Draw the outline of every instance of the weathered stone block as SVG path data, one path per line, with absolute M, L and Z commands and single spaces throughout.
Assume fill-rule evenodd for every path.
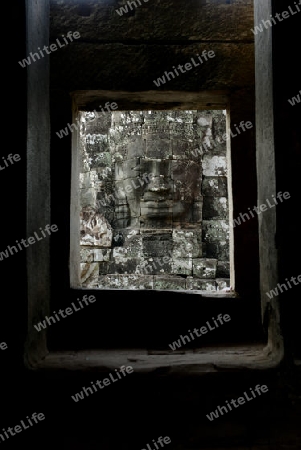
M 147 257 L 163 257 L 166 255 L 170 255 L 172 251 L 172 244 L 173 246 L 172 238 L 172 234 L 170 231 L 169 233 L 143 234 L 142 239 L 143 253 L 147 259 Z
M 127 289 L 133 290 L 148 289 L 153 289 L 153 276 L 144 276 L 132 274 L 130 275 L 119 275 L 119 280 L 122 288 Z
M 173 230 L 172 237 L 173 248 L 172 253 L 173 259 L 178 258 L 197 258 L 202 256 L 202 231 L 177 230 Z
M 220 242 L 210 242 L 206 243 L 206 257 L 209 258 L 219 258 L 224 261 L 230 260 L 229 259 L 229 242 L 227 241 L 222 241 Z
M 165 159 L 170 157 L 172 154 L 171 144 L 169 139 L 162 139 L 154 138 L 154 135 L 147 135 L 146 144 L 146 154 L 147 158 L 161 159 Z
M 202 258 L 202 259 L 195 258 L 194 260 L 193 258 L 193 276 L 195 277 L 212 279 L 216 277 L 216 274 L 217 260 L 215 259 Z
M 170 290 L 185 290 L 186 288 L 186 281 L 185 279 L 180 277 L 178 278 L 170 276 L 165 276 L 155 275 L 154 278 L 154 289 L 163 290 L 169 289 Z
M 229 278 L 230 276 L 230 262 L 226 261 L 218 261 L 217 266 L 216 278 Z
M 88 164 L 90 169 L 98 167 L 99 165 L 103 165 L 103 160 L 102 153 L 108 152 L 109 148 L 108 143 L 107 134 L 91 134 L 93 135 L 86 134 L 86 141 L 85 146 L 86 154 L 88 157 Z M 110 157 L 107 162 L 110 164 Z
M 227 181 L 227 177 L 209 177 L 205 176 L 204 178 L 203 176 L 202 188 L 202 192 L 204 196 L 223 197 L 228 197 Z
M 112 163 L 105 166 L 97 167 L 96 169 L 96 173 L 97 171 L 99 181 L 103 181 L 104 182 L 103 185 L 105 188 L 108 186 L 112 189 L 110 184 L 108 185 L 108 182 L 110 182 L 113 180 L 113 176 L 115 171 L 115 164 Z
M 202 186 L 202 192 L 204 196 L 219 196 L 219 187 L 218 183 L 219 177 L 211 177 L 205 176 L 203 177 Z
M 227 177 L 218 177 L 218 187 L 220 196 L 225 197 L 228 199 L 228 181 Z
M 94 261 L 94 251 L 93 249 L 81 248 L 80 251 L 80 256 L 81 262 L 86 263 L 90 263 Z
M 195 138 L 195 128 L 193 124 L 191 123 L 171 122 L 170 125 L 170 133 L 171 137 L 177 137 L 175 136 L 181 137 L 181 139 L 193 141 Z
M 146 289 L 153 289 L 153 276 L 138 276 L 134 274 L 128 275 L 123 275 L 117 274 L 115 275 L 100 275 L 98 283 L 98 288 L 103 289 L 127 289 L 132 290 L 137 289 L 141 290 Z
M 81 263 L 80 266 L 81 273 L 80 277 L 82 286 L 87 287 L 96 287 L 98 283 L 99 273 L 99 267 L 98 263 Z
M 189 276 L 186 280 L 186 284 L 187 290 L 193 290 L 212 291 L 216 291 L 216 284 L 215 280 L 203 279 L 197 279 L 190 277 Z
M 100 275 L 98 281 L 98 288 L 101 289 L 116 289 L 121 288 L 121 283 L 119 279 L 117 274 L 115 275 Z
M 225 113 L 221 113 L 223 114 L 215 114 L 212 119 L 212 131 L 213 139 L 216 139 L 220 137 L 225 133 L 226 129 L 226 117 Z
M 130 125 L 134 125 L 138 126 L 142 124 L 144 120 L 144 115 L 143 111 L 121 111 L 115 110 L 112 114 L 112 125 L 113 123 L 115 127 L 122 127 Z
M 106 262 L 110 260 L 110 258 L 112 251 L 111 249 L 93 249 L 93 257 L 95 262 Z
M 178 197 L 182 200 L 196 200 L 199 194 L 201 196 L 201 183 L 202 169 L 201 165 L 194 161 L 188 160 L 172 160 L 171 163 L 171 176 L 174 182 L 174 190 L 178 193 Z
M 229 290 L 230 286 L 230 279 L 225 278 L 221 279 L 222 278 L 216 278 L 217 291 L 220 291 Z
M 205 220 L 222 219 L 227 219 L 228 217 L 228 202 L 226 197 L 214 197 L 204 196 L 203 205 L 203 219 Z
M 173 138 L 171 142 L 172 148 L 172 153 L 173 159 L 187 159 L 197 161 L 199 161 L 201 157 L 201 151 L 199 150 L 197 141 L 195 139 L 190 142 L 189 141 L 175 138 Z
M 142 138 L 142 135 L 136 135 L 134 136 L 130 136 L 127 141 L 126 146 L 126 157 L 129 159 L 142 156 L 145 155 L 145 144 Z
M 203 219 L 203 201 L 196 201 L 198 202 L 194 202 L 191 209 L 191 222 L 199 225 L 199 228 L 201 228 L 201 226 Z
M 151 274 L 162 274 L 167 273 L 167 274 L 171 273 L 172 267 L 172 259 L 167 255 L 163 257 L 156 257 L 144 259 L 139 265 L 137 268 L 138 273 L 153 275 Z
M 140 230 L 130 229 L 119 230 L 123 237 L 122 241 L 121 246 L 115 247 L 113 255 L 122 255 L 126 257 L 136 257 L 140 258 L 143 256 L 142 243 L 142 235 L 140 234 Z
M 110 128 L 111 124 L 111 114 L 108 112 L 102 113 L 104 112 L 98 111 L 96 109 L 96 115 L 94 112 L 86 113 L 88 117 L 86 121 L 85 122 L 85 132 L 88 134 L 93 135 L 101 133 L 101 134 L 106 135 L 108 132 Z
M 167 112 L 167 117 L 166 119 L 171 123 L 185 123 L 189 124 L 194 122 L 195 115 L 197 111 L 195 110 L 173 110 Z
M 225 261 L 229 261 L 230 255 L 229 245 L 229 241 L 225 240 L 227 241 L 220 241 L 218 245 L 218 258 L 221 260 Z
M 229 240 L 229 222 L 226 220 L 203 220 L 203 239 L 207 242 L 219 242 L 223 241 L 228 242 Z
M 141 258 L 143 255 L 141 249 L 140 250 L 135 256 L 135 254 L 134 252 L 130 252 L 128 248 L 124 246 L 122 247 L 116 247 L 113 249 L 113 253 L 112 257 L 114 261 L 115 258 L 131 258 L 136 257 Z
M 131 41 L 139 36 L 142 41 L 152 40 L 155 36 L 157 40 L 166 43 L 174 38 L 186 45 L 188 36 L 193 37 L 195 41 L 226 41 L 243 43 L 254 24 L 253 5 L 249 0 L 232 0 L 228 3 L 205 0 L 194 2 L 178 1 L 172 9 L 169 4 L 156 3 L 156 7 L 149 9 L 149 3 L 135 0 L 138 7 L 130 16 L 130 11 L 121 18 L 117 13 L 113 14 L 113 10 L 119 6 L 112 0 L 105 2 L 95 2 L 88 4 L 83 3 L 82 7 L 90 8 L 86 14 L 79 14 L 79 2 L 69 1 L 58 1 L 52 2 L 51 14 L 52 20 L 50 30 L 53 39 L 64 34 L 67 14 L 70 29 L 79 30 L 81 35 L 85 34 L 87 42 L 103 42 L 108 35 L 113 34 L 116 42 Z M 137 64 L 134 49 L 132 55 L 129 51 L 125 53 L 125 63 Z M 123 70 L 120 75 L 113 78 L 123 84 L 128 71 Z M 164 54 L 165 58 L 162 62 L 166 65 L 167 55 L 174 63 L 172 51 L 168 49 Z M 97 64 L 101 59 L 96 58 L 95 51 L 91 56 L 91 63 Z M 113 61 L 111 61 L 112 67 L 106 76 L 112 82 Z M 240 54 L 240 65 L 236 66 L 237 71 L 242 66 L 247 70 Z M 95 30 L 95 17 L 102 26 Z M 148 59 L 141 65 L 149 71 Z M 215 78 L 207 80 L 209 82 L 216 82 Z M 231 52 L 231 58 L 235 57 L 235 52 Z M 99 73 L 92 71 L 94 77 Z M 61 61 L 59 54 L 57 64 Z M 137 83 L 139 78 L 133 79 Z M 199 20 L 190 20 L 195 17 Z M 129 18 L 132 22 L 129 27 Z M 184 59 L 178 63 L 187 61 Z M 158 70 L 158 76 L 162 73 Z M 66 58 L 64 54 L 61 58 Z M 137 66 L 141 71 L 141 66 Z M 232 78 L 228 74 L 228 79 Z
M 109 272 L 107 273 L 114 274 L 128 274 L 135 273 L 136 271 L 137 266 L 140 266 L 141 262 L 143 261 L 142 258 L 137 258 L 125 257 L 122 255 L 116 255 L 109 263 Z
M 219 256 L 219 247 L 217 243 L 205 242 L 203 244 L 203 256 L 209 258 L 218 258 Z
M 227 166 L 226 157 L 224 156 L 219 156 L 215 155 L 213 156 L 209 154 L 205 154 L 202 161 L 203 171 L 204 176 L 208 176 L 212 177 L 217 176 L 223 176 L 223 177 L 227 176 Z
M 92 207 L 96 206 L 97 196 L 97 192 L 95 188 L 94 187 L 90 188 L 80 189 L 80 203 L 82 207 L 83 208 Z
M 94 171 L 89 171 L 91 172 L 80 173 L 79 180 L 79 187 L 81 190 L 85 189 L 94 188 L 95 179 L 94 178 Z
M 102 262 L 97 263 L 99 264 L 99 275 L 105 275 L 109 273 L 110 273 L 109 267 L 110 269 L 109 262 L 110 261 L 104 261 Z
M 172 262 L 172 269 L 171 273 L 178 275 L 192 275 L 192 258 L 174 258 Z
M 211 112 L 207 111 L 198 111 L 195 116 L 196 121 L 198 125 L 199 126 L 203 128 L 207 128 L 212 126 L 212 116 Z
M 145 116 L 145 123 L 142 127 L 142 132 L 143 140 L 144 138 L 147 142 L 149 141 L 153 141 L 159 139 L 168 140 L 169 142 L 170 136 L 170 124 L 166 121 L 162 120 L 162 123 L 154 122 L 156 121 L 150 122 L 152 121 L 148 122 L 147 116 Z

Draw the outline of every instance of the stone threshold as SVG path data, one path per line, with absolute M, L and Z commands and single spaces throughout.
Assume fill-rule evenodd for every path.
M 142 291 L 143 293 L 147 291 L 154 293 L 160 292 L 163 293 L 171 292 L 172 293 L 189 295 L 189 294 L 193 295 L 197 295 L 203 298 L 228 298 L 239 299 L 243 300 L 241 296 L 237 292 L 233 291 L 220 290 L 220 291 L 197 290 L 175 289 L 127 289 L 123 287 L 119 288 L 97 288 L 93 287 L 89 288 L 85 287 L 78 287 L 77 290 L 85 292 L 84 291 L 93 293 L 93 291 L 102 291 L 100 292 L 109 291 L 115 291 L 118 293 L 133 291 L 137 292 L 138 291 Z
M 109 350 L 99 349 L 80 351 L 58 351 L 50 352 L 41 360 L 30 367 L 30 369 L 41 371 L 53 371 L 107 372 L 124 365 L 131 365 L 136 373 L 157 373 L 162 376 L 171 375 L 195 375 L 216 372 L 250 370 L 268 370 L 278 367 L 282 359 L 280 352 L 273 353 L 269 347 L 263 343 L 242 346 L 202 348 L 193 350 L 188 350 L 184 353 L 142 349 L 115 349 Z

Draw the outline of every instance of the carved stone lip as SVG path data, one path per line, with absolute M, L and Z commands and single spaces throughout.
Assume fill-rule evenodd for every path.
M 163 200 L 159 201 L 152 200 L 148 200 L 143 202 L 143 206 L 144 208 L 157 209 L 170 209 L 172 206 L 172 204 Z
M 145 192 L 143 197 L 143 201 L 146 202 L 151 201 L 155 202 L 170 201 L 171 199 L 169 193 L 167 192 L 162 193 L 162 192 L 157 193 Z

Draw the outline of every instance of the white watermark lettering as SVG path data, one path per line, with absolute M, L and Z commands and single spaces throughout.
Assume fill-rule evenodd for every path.
M 36 53 L 30 52 L 29 56 L 21 61 L 17 61 L 23 69 L 24 68 L 37 60 L 39 60 L 47 55 L 51 54 L 51 52 L 54 52 L 59 48 L 65 47 L 67 45 L 71 42 L 73 42 L 73 38 L 76 39 L 80 38 L 80 33 L 77 31 L 73 32 L 69 31 L 67 34 L 67 38 L 63 35 L 62 34 L 63 41 L 64 39 L 65 44 L 62 44 L 59 39 L 56 39 L 56 41 L 57 45 L 53 43 L 49 46 L 44 45 L 43 49 L 38 48 Z M 67 39 L 68 37 L 69 41 Z M 50 51 L 48 49 L 49 47 Z M 45 51 L 46 55 L 44 53 Z
M 215 140 L 211 140 L 207 138 L 206 142 L 203 142 L 200 147 L 195 149 L 191 151 L 191 155 L 195 157 L 202 156 L 204 151 L 209 152 L 212 150 L 212 147 L 216 147 L 219 144 L 223 144 L 231 138 L 237 137 L 237 136 L 250 129 L 254 127 L 251 121 L 241 121 L 239 125 L 234 124 L 235 132 L 232 128 L 228 133 L 225 133 L 221 136 L 217 136 Z M 202 120 L 198 119 L 198 124 L 202 126 Z M 235 130 L 237 133 L 236 135 Z
M 31 417 L 27 416 L 26 419 L 20 421 L 20 426 L 19 424 L 14 426 L 15 427 L 2 428 L 3 431 L 0 434 L 0 436 L 1 442 L 5 442 L 7 440 L 12 436 L 14 436 L 24 430 L 28 429 L 41 421 L 45 420 L 45 415 L 42 413 L 33 413 Z
M 153 449 L 150 444 L 147 443 L 145 449 L 141 449 L 144 450 L 160 450 L 158 449 L 165 447 L 163 446 L 171 443 L 171 441 L 170 437 L 166 436 L 164 438 L 161 436 L 155 441 L 154 439 L 152 440 L 154 447 Z M 158 445 L 156 444 L 160 444 L 160 448 Z
M 242 396 L 235 400 L 233 399 L 232 398 L 230 402 L 226 401 L 226 405 L 224 406 L 218 406 L 216 410 L 211 412 L 209 415 L 207 413 L 206 417 L 211 421 L 230 411 L 232 411 L 232 407 L 233 405 L 235 409 L 237 408 L 241 405 L 245 404 L 247 399 L 248 402 L 256 398 L 256 395 L 260 396 L 262 392 L 263 393 L 269 392 L 268 391 L 268 387 L 265 385 L 259 386 L 261 385 L 257 384 L 254 389 L 257 392 L 255 393 L 251 387 L 250 389 L 251 393 L 249 393 L 251 397 L 249 397 L 247 392 L 245 391 Z
M 85 398 L 85 396 L 88 397 L 89 395 L 99 391 L 100 390 L 104 389 L 104 387 L 108 386 L 113 383 L 123 378 L 128 374 L 133 373 L 133 366 L 124 366 L 124 365 L 119 368 L 121 370 L 115 369 L 115 373 L 109 373 L 109 377 L 105 378 L 102 380 L 97 380 L 95 383 L 91 381 L 92 387 L 88 386 L 89 387 L 82 387 L 83 390 L 70 397 L 76 402 Z M 116 378 L 113 378 L 115 374 Z
M 129 12 L 129 7 L 131 11 L 132 10 L 135 8 L 142 5 L 141 0 L 138 0 L 134 1 L 127 1 L 126 4 L 118 9 L 115 10 L 118 15 L 121 16 Z M 147 3 L 150 0 L 142 0 L 145 2 L 143 3 Z M 132 5 L 134 5 L 134 8 L 133 7 Z
M 1 342 L 0 345 L 0 349 L 2 350 L 6 350 L 8 347 L 6 342 Z
M 33 236 L 26 239 L 21 239 L 21 241 L 16 240 L 16 245 L 17 243 L 18 249 L 15 245 L 9 246 L 8 246 L 6 250 L 0 252 L 0 262 L 1 260 L 2 262 L 3 258 L 8 258 L 9 256 L 19 252 L 19 251 L 29 247 L 29 245 L 32 245 L 38 241 L 43 240 L 41 239 L 46 238 L 51 235 L 50 234 L 58 231 L 58 228 L 56 224 L 51 225 L 47 224 L 44 229 L 44 231 L 40 226 L 40 231 L 34 232 L 34 238 Z M 40 232 L 40 237 L 39 235 Z
M 3 163 L 1 161 L 0 167 L 0 171 L 1 171 L 10 166 L 14 164 L 14 162 L 17 162 L 21 160 L 21 158 L 19 154 L 15 154 L 13 156 L 11 153 L 6 157 L 2 157 L 3 161 Z M 1 164 L 5 164 L 3 168 Z
M 190 342 L 196 338 L 194 337 L 200 337 L 203 335 L 208 333 L 208 331 L 212 331 L 222 325 L 226 322 L 229 322 L 231 319 L 230 315 L 226 314 L 222 315 L 223 314 L 219 314 L 216 319 L 212 316 L 212 320 L 215 326 L 210 325 L 214 325 L 208 321 L 206 322 L 206 326 L 202 326 L 199 330 L 196 327 L 191 333 L 191 330 L 187 330 L 190 336 L 190 339 L 188 335 L 180 335 L 180 339 L 176 341 L 175 341 L 171 344 L 169 344 L 169 346 L 172 350 L 173 351 L 180 348 L 187 343 Z
M 92 111 L 95 115 L 88 119 L 86 120 L 91 122 L 98 118 L 99 118 L 99 113 L 103 114 L 107 114 L 108 112 L 112 112 L 112 110 L 117 110 L 118 106 L 116 102 L 106 102 L 104 108 L 100 104 L 99 106 L 101 109 L 100 113 L 99 111 L 97 112 L 96 110 Z M 72 132 L 76 130 L 78 131 L 80 130 L 80 126 L 79 121 L 82 119 L 78 118 L 77 118 L 75 122 L 75 123 L 70 124 L 69 122 L 66 127 L 55 133 L 61 139 L 65 136 L 69 136 L 69 132 L 74 133 Z M 106 108 L 106 111 L 103 109 Z
M 266 292 L 266 295 L 271 299 L 274 297 L 276 297 L 280 294 L 278 293 L 283 293 L 283 289 L 284 287 L 286 292 L 287 291 L 295 286 L 299 285 L 301 282 L 301 275 L 296 276 L 298 277 L 293 277 L 293 275 L 289 281 L 287 277 L 285 280 L 286 280 L 286 283 L 281 284 L 279 283 L 276 285 L 278 286 L 268 292 Z M 293 285 L 292 287 L 291 283 L 292 281 Z M 296 283 L 296 279 L 298 280 Z
M 288 11 L 284 11 L 281 13 L 276 13 L 274 17 L 271 14 L 269 19 L 265 20 L 262 19 L 261 22 L 263 22 L 255 26 L 255 28 L 250 30 L 254 33 L 252 34 L 256 35 L 262 32 L 266 29 L 270 28 L 280 22 L 294 15 L 298 14 L 301 10 L 298 6 L 301 6 L 301 0 L 299 0 L 299 4 L 295 3 L 294 7 L 288 6 Z M 276 20 L 277 18 L 278 22 Z
M 267 204 L 262 204 L 259 206 L 254 206 L 253 209 L 249 208 L 248 207 L 248 212 L 244 213 L 240 213 L 238 217 L 232 221 L 230 221 L 230 226 L 234 228 L 239 225 L 241 225 L 242 221 L 245 222 L 250 219 L 255 217 L 253 211 L 258 215 L 259 215 L 263 212 L 267 211 L 269 208 L 273 208 L 280 203 L 282 203 L 284 199 L 285 200 L 289 199 L 291 197 L 289 193 L 289 192 L 279 192 L 276 194 L 276 198 L 273 194 L 270 203 L 269 199 L 266 199 Z
M 83 303 L 87 306 L 92 303 L 96 302 L 96 297 L 93 295 L 89 295 L 91 296 L 84 295 L 82 299 L 77 299 L 78 303 L 77 305 L 73 302 L 72 301 L 71 306 L 64 309 L 65 310 L 61 309 L 56 313 L 56 311 L 53 311 L 52 315 L 48 316 L 45 316 L 45 319 L 41 322 L 40 322 L 36 325 L 34 325 L 35 329 L 39 332 L 44 329 L 45 329 L 53 323 L 57 323 L 56 322 L 61 320 L 61 318 L 67 318 L 65 317 L 72 315 L 74 311 L 75 312 L 79 311 L 85 307 Z
M 295 104 L 299 104 L 301 100 L 301 90 L 300 90 L 298 95 L 293 97 L 290 99 L 288 99 L 288 102 L 292 105 L 290 106 L 295 106 Z
M 125 189 L 119 189 L 121 188 L 115 190 L 115 193 L 111 194 L 105 194 L 104 199 L 102 200 L 97 200 L 96 204 L 99 208 L 101 206 L 100 205 L 104 207 L 111 203 L 112 202 L 116 202 L 117 199 L 121 197 L 126 195 L 126 193 L 130 193 L 133 192 L 133 189 L 137 189 L 141 187 L 145 184 L 149 184 L 152 179 L 154 175 L 153 173 L 144 173 L 141 177 L 137 177 L 139 184 L 137 182 L 138 185 L 135 184 L 135 180 L 133 179 L 132 178 L 131 183 L 126 184 L 124 188 Z
M 204 50 L 201 55 L 201 57 L 198 53 L 196 56 L 197 61 L 192 57 L 189 62 L 183 65 L 179 64 L 177 67 L 173 66 L 173 70 L 169 72 L 165 71 L 163 75 L 155 80 L 153 80 L 154 84 L 158 87 L 159 87 L 172 79 L 176 78 L 176 76 L 178 76 L 189 71 L 195 67 L 200 66 L 204 61 L 208 61 L 208 57 L 210 59 L 215 57 L 215 53 L 211 49 L 208 53 L 207 50 Z

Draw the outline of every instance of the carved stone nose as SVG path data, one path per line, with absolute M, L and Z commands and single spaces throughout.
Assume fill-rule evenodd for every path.
M 161 175 L 157 177 L 154 177 L 148 186 L 148 190 L 152 192 L 163 193 L 169 192 L 170 188 L 165 180 L 163 175 Z

